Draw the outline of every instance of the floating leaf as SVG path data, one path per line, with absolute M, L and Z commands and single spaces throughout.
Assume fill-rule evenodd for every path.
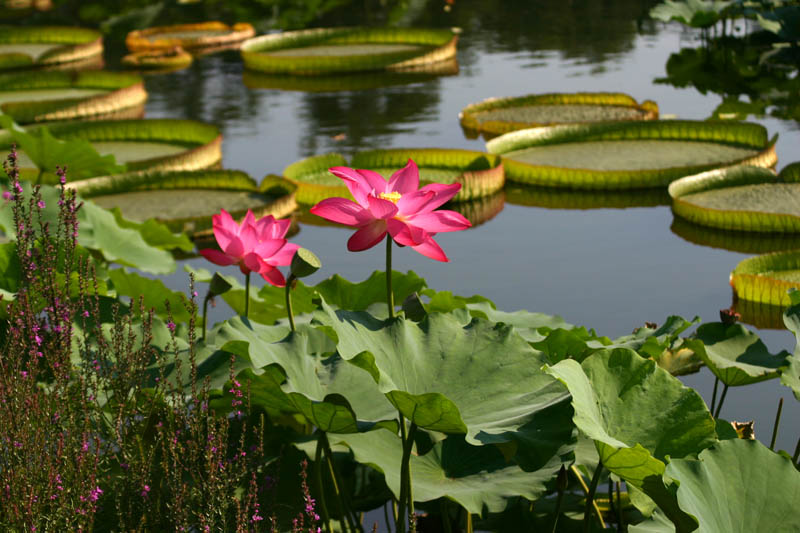
M 719 322 L 700 325 L 692 339 L 687 340 L 686 346 L 692 349 L 721 381 L 728 386 L 737 386 L 750 384 L 778 377 L 778 369 L 786 363 L 788 352 L 784 351 L 774 355 L 770 353 L 759 337 L 739 324 L 727 325 Z
M 236 48 L 244 41 L 255 35 L 255 30 L 250 23 L 238 23 L 230 26 L 221 22 L 211 21 L 195 24 L 183 24 L 153 27 L 129 32 L 125 40 L 127 48 L 132 52 L 153 51 L 164 51 L 179 47 L 189 50 L 198 51 L 205 49 L 223 47 L 227 49 L 232 47 Z
M 797 503 L 800 499 L 800 474 L 789 460 L 773 452 L 756 440 L 731 439 L 719 442 L 699 455 L 699 460 L 683 459 L 672 459 L 666 469 L 667 474 L 680 483 L 677 492 L 679 506 L 698 520 L 701 531 L 737 532 L 774 531 L 798 531 Z
M 0 34 L 0 69 L 14 69 L 28 67 L 64 65 L 73 69 L 84 66 L 89 62 L 102 63 L 103 42 L 101 33 L 95 30 L 82 28 L 53 26 L 15 26 L 5 26 Z
M 765 304 L 786 307 L 791 303 L 788 293 L 790 289 L 800 288 L 800 251 L 794 251 L 778 252 L 751 257 L 743 260 L 735 267 L 730 276 L 730 282 L 738 298 Z

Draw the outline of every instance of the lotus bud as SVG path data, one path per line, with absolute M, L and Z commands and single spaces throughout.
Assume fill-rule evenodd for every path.
M 309 250 L 304 248 L 299 248 L 295 253 L 291 261 L 290 272 L 293 277 L 297 278 L 301 278 L 309 276 L 317 271 L 321 266 L 321 262 L 315 254 Z
M 208 297 L 211 298 L 221 295 L 229 291 L 232 287 L 232 285 L 222 277 L 219 273 L 215 273 L 211 280 L 208 293 Z
M 402 308 L 405 313 L 405 316 L 411 320 L 418 322 L 424 319 L 427 313 L 417 293 L 415 292 L 406 297 L 402 305 Z

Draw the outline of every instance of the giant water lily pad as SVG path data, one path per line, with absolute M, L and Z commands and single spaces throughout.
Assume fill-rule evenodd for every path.
M 586 124 L 573 124 L 534 128 L 512 132 L 487 142 L 487 151 L 502 155 L 508 180 L 541 186 L 580 189 L 603 189 L 616 190 L 667 186 L 675 179 L 719 167 L 742 164 L 770 167 L 776 163 L 774 141 L 769 140 L 763 126 L 751 123 L 721 123 L 697 121 L 675 120 L 669 121 L 602 122 Z
M 476 138 L 482 132 L 487 138 L 522 129 L 558 124 L 615 120 L 652 120 L 658 118 L 658 105 L 651 101 L 646 101 L 641 104 L 628 95 L 619 93 L 555 93 L 551 94 L 537 94 L 518 97 L 491 98 L 466 106 L 459 115 L 462 127 L 468 137 Z
M 446 60 L 455 56 L 457 38 L 453 31 L 442 29 L 382 28 L 317 28 L 260 36 L 246 41 L 240 49 L 246 69 L 275 74 L 294 74 L 315 75 L 346 72 L 390 70 L 395 71 L 414 70 L 420 66 Z
M 0 29 L 0 70 L 25 68 L 48 67 L 66 65 L 73 67 L 85 61 L 98 59 L 102 62 L 101 55 L 103 51 L 102 34 L 95 30 L 71 27 L 45 26 L 33 27 L 13 26 L 5 26 Z
M 740 166 L 714 170 L 683 178 L 672 183 L 669 188 L 673 203 L 674 213 L 694 223 L 723 229 L 764 232 L 800 233 L 800 185 L 791 169 L 778 176 L 767 169 L 747 166 Z
M 180 46 L 176 46 L 165 50 L 148 50 L 139 52 L 135 52 L 124 56 L 121 60 L 122 64 L 130 68 L 134 68 L 144 70 L 173 71 L 188 67 L 193 61 L 193 56 Z
M 178 46 L 188 50 L 196 50 L 220 47 L 238 47 L 241 43 L 255 35 L 255 31 L 252 25 L 248 23 L 238 23 L 231 26 L 220 22 L 206 22 L 195 24 L 184 24 L 155 27 L 130 32 L 126 38 L 126 45 L 131 52 L 166 51 Z
M 310 157 L 289 165 L 284 171 L 284 177 L 296 185 L 298 204 L 313 205 L 326 198 L 338 196 L 353 199 L 341 179 L 330 173 L 328 169 L 335 166 L 346 166 L 376 171 L 387 179 L 396 171 L 404 167 L 409 159 L 413 159 L 419 168 L 421 186 L 430 183 L 462 183 L 462 188 L 452 201 L 457 202 L 487 197 L 501 190 L 505 182 L 504 170 L 499 157 L 480 152 L 454 149 L 390 149 L 363 152 L 355 154 L 349 163 L 343 156 L 334 153 Z
M 699 460 L 673 459 L 667 467 L 666 473 L 679 482 L 677 497 L 680 507 L 696 518 L 699 523 L 699 531 L 741 533 L 758 531 L 769 532 L 800 532 L 798 518 L 797 503 L 800 499 L 800 474 L 789 460 L 773 452 L 756 440 L 729 439 L 720 442 L 699 454 Z
M 282 191 L 275 193 L 263 192 L 249 175 L 240 171 L 214 170 L 188 171 L 135 173 L 97 178 L 74 182 L 70 185 L 102 207 L 119 209 L 126 218 L 136 221 L 155 219 L 165 223 L 174 231 L 188 233 L 197 238 L 211 235 L 211 217 L 225 208 L 235 218 L 243 217 L 249 209 L 258 217 L 272 215 L 277 218 L 287 217 L 297 208 L 292 191 Z
M 777 252 L 748 258 L 740 262 L 732 272 L 730 276 L 730 282 L 738 298 L 761 303 L 786 307 L 791 303 L 788 291 L 793 288 L 800 289 L 800 251 L 794 250 L 783 252 Z
M 420 65 L 416 68 L 402 71 L 383 71 L 356 73 L 350 73 L 346 76 L 339 75 L 299 76 L 264 73 L 252 70 L 244 70 L 242 78 L 244 83 L 247 87 L 257 89 L 274 89 L 309 92 L 330 92 L 363 90 L 425 82 L 443 76 L 450 76 L 458 74 L 459 66 L 456 58 L 452 57 L 441 61 Z
M 147 95 L 141 78 L 135 75 L 101 71 L 70 73 L 59 71 L 42 72 L 10 73 L 0 75 L 0 111 L 10 116 L 18 123 L 23 123 L 91 118 L 95 119 L 114 118 L 135 118 L 143 115 Z
M 189 120 L 155 119 L 151 120 L 132 120 L 53 123 L 46 126 L 54 137 L 65 140 L 81 139 L 88 141 L 100 154 L 113 154 L 118 162 L 127 164 L 127 171 L 143 171 L 193 170 L 208 168 L 218 163 L 221 158 L 221 134 L 216 126 Z M 17 142 L 20 153 L 19 164 L 23 177 L 35 177 L 34 164 L 25 156 L 25 142 Z M 15 138 L 7 131 L 0 131 L 0 150 L 8 151 Z M 39 126 L 33 125 L 26 129 L 35 132 Z

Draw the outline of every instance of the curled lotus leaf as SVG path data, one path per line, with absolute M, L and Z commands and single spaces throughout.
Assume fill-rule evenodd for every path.
M 779 368 L 785 365 L 789 354 L 785 351 L 772 355 L 758 336 L 740 324 L 725 324 L 721 322 L 702 324 L 690 340 L 686 340 L 686 346 L 692 349 L 724 384 L 730 386 L 746 385 L 778 377 Z
M 772 451 L 756 440 L 731 439 L 719 442 L 700 453 L 698 459 L 672 459 L 666 469 L 666 474 L 678 482 L 677 497 L 680 507 L 693 516 L 699 523 L 699 531 L 722 531 L 734 533 L 760 531 L 798 531 L 797 502 L 800 498 L 800 473 L 795 468 L 791 461 Z
M 141 77 L 135 75 L 103 71 L 73 72 L 51 71 L 8 73 L 0 75 L 0 110 L 21 124 L 37 122 L 83 119 L 140 118 L 144 113 L 144 106 L 147 96 Z
M 746 166 L 741 166 L 714 170 L 683 178 L 672 183 L 669 189 L 673 202 L 673 213 L 696 224 L 723 229 L 740 231 L 800 233 L 800 183 L 783 180 L 768 169 Z
M 488 152 L 502 155 L 508 181 L 540 186 L 600 190 L 617 190 L 665 187 L 678 178 L 721 167 L 746 164 L 765 167 L 772 167 L 777 161 L 773 140 L 769 140 L 764 126 L 752 123 L 728 123 L 682 120 L 602 122 L 580 124 L 565 124 L 514 131 L 486 142 Z
M 376 171 L 387 179 L 396 171 L 406 165 L 409 159 L 413 159 L 419 168 L 421 185 L 432 183 L 461 183 L 462 188 L 452 201 L 459 202 L 490 197 L 502 190 L 505 183 L 504 169 L 499 157 L 482 152 L 454 149 L 388 149 L 356 153 L 349 162 L 343 156 L 333 153 L 310 157 L 289 165 L 284 171 L 284 177 L 297 186 L 298 204 L 312 205 L 326 198 L 335 196 L 353 199 L 343 182 L 327 170 L 334 166 L 345 166 Z
M 4 26 L 0 32 L 0 70 L 21 69 L 62 66 L 73 68 L 87 61 L 102 61 L 103 44 L 101 33 L 95 30 L 82 28 L 54 26 L 15 26 Z
M 457 35 L 452 31 L 444 29 L 389 28 L 317 28 L 263 35 L 246 41 L 241 47 L 241 53 L 246 69 L 273 74 L 325 75 L 338 72 L 389 71 L 414 71 L 422 66 L 441 62 L 453 58 L 456 52 Z
M 665 0 L 650 10 L 650 17 L 666 22 L 677 21 L 695 28 L 709 28 L 721 20 L 725 15 L 726 10 L 736 2 L 721 0 Z
M 800 288 L 800 251 L 791 250 L 783 252 L 778 252 L 751 257 L 743 260 L 735 267 L 730 276 L 730 282 L 734 289 L 737 298 L 741 300 L 747 300 L 763 304 L 787 307 L 791 302 L 788 290 Z
M 130 32 L 126 38 L 126 45 L 131 52 L 167 51 L 179 47 L 188 50 L 195 50 L 224 47 L 238 47 L 241 43 L 255 35 L 255 30 L 250 23 L 239 23 L 228 25 L 221 22 L 213 21 L 194 24 L 182 24 L 147 28 Z
M 658 107 L 655 102 L 645 101 L 640 104 L 628 95 L 620 93 L 563 93 L 535 94 L 517 97 L 491 98 L 467 106 L 459 114 L 461 125 L 468 137 L 476 138 L 481 132 L 487 138 L 522 129 L 556 124 L 613 120 L 653 120 L 658 118 Z

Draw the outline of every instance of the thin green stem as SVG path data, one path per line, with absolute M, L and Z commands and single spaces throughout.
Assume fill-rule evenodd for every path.
M 325 527 L 327 532 L 331 533 L 330 521 L 325 498 L 324 486 L 322 474 L 322 449 L 323 451 L 322 438 L 325 432 L 320 432 L 317 438 L 315 457 L 315 474 L 317 483 L 318 497 L 320 505 L 320 509 Z
M 401 432 L 401 437 L 403 444 L 403 451 L 401 463 L 401 486 L 396 527 L 397 531 L 401 533 L 405 532 L 405 525 L 406 519 L 414 513 L 413 496 L 410 463 L 410 457 L 414 442 L 414 438 L 417 428 L 416 424 L 412 422 L 406 432 L 404 415 L 400 414 Z
M 626 531 L 625 522 L 621 498 L 620 482 L 618 480 L 616 483 L 616 495 L 618 518 L 617 528 L 619 532 Z
M 558 529 L 558 525 L 562 503 L 563 501 L 564 491 L 559 487 L 558 491 L 557 496 L 555 511 L 555 517 L 552 532 L 557 533 Z
M 715 419 L 719 418 L 720 414 L 729 386 L 725 384 L 723 391 L 721 395 L 719 404 L 718 404 L 716 412 L 714 416 Z
M 472 515 L 471 514 L 467 509 L 466 514 L 466 532 L 469 533 L 473 533 L 474 531 L 473 526 Z
M 783 397 L 781 397 L 779 401 L 778 407 L 774 424 L 772 436 L 770 445 L 770 449 L 773 450 L 775 445 L 779 427 L 782 410 L 783 404 Z
M 452 533 L 452 526 L 449 513 L 449 507 L 447 498 L 440 498 L 440 511 L 442 518 L 442 526 L 444 533 Z
M 798 459 L 800 459 L 800 439 L 798 439 L 798 443 L 797 443 L 793 457 L 793 461 L 797 466 L 798 462 Z
M 395 516 L 395 522 L 397 533 L 405 533 L 405 512 L 407 501 L 407 491 L 405 471 L 405 445 L 407 437 L 407 431 L 404 416 L 400 412 L 399 419 L 401 436 L 401 440 L 403 448 L 403 455 L 401 461 L 400 492 L 397 509 Z
M 342 521 L 347 523 L 348 527 L 355 532 L 358 529 L 356 525 L 357 522 L 351 514 L 349 507 L 344 500 L 343 493 L 340 489 L 339 482 L 340 477 L 333 461 L 333 455 L 326 432 L 321 432 L 321 438 L 325 456 L 328 466 L 333 485 L 334 492 L 337 498 L 341 513 Z
M 584 513 L 584 519 L 583 528 L 585 533 L 590 532 L 590 519 L 592 512 L 594 500 L 594 496 L 602 473 L 603 468 L 602 461 L 600 461 L 597 466 L 591 481 L 587 494 L 587 498 Z M 598 514 L 598 518 L 604 530 L 605 528 L 605 524 L 602 515 L 596 507 Z
M 244 315 L 247 319 L 249 315 L 249 306 L 250 300 L 249 296 L 250 290 L 250 278 L 251 272 L 247 272 L 246 276 L 245 291 L 245 308 Z
M 293 315 L 291 295 L 292 285 L 295 279 L 294 275 L 290 274 L 286 282 L 285 291 L 285 295 L 287 315 L 290 325 L 291 331 L 296 331 L 294 319 Z
M 715 376 L 714 389 L 713 387 L 712 401 L 711 403 L 710 412 L 713 413 L 715 408 L 717 393 L 719 381 L 719 378 Z
M 392 247 L 393 241 L 391 236 L 387 232 L 386 263 L 386 277 L 387 299 L 389 318 L 394 318 L 394 299 L 392 287 Z
M 389 502 L 388 500 L 387 502 L 385 502 L 383 507 L 384 513 L 385 524 L 387 531 L 387 533 L 391 533 L 389 514 L 388 510 Z
M 205 340 L 206 336 L 207 322 L 207 313 L 209 300 L 211 299 L 209 295 L 207 295 L 204 300 L 203 306 L 202 325 L 202 333 L 201 340 Z

